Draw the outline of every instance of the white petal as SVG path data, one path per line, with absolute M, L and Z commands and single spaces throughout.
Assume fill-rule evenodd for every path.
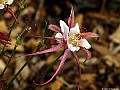
M 78 23 L 76 23 L 76 26 L 70 29 L 70 34 L 76 33 L 80 33 L 80 31 Z
M 65 39 L 68 39 L 69 28 L 64 21 L 60 20 L 60 24 L 61 30 L 63 33 L 63 35 Z
M 62 39 L 56 39 L 59 38 L 63 38 L 63 35 L 61 33 L 57 33 L 55 36 L 56 40 L 60 43 L 62 42 Z
M 90 49 L 91 47 L 91 46 L 86 39 L 82 39 L 81 38 L 80 43 L 81 46 L 87 48 L 85 49 Z
M 2 4 L 0 4 L 0 9 L 3 9 L 4 7 L 4 5 Z
M 63 35 L 61 33 L 57 33 L 55 36 L 55 38 L 63 38 Z
M 11 5 L 13 2 L 13 0 L 7 0 L 9 1 L 5 4 Z
M 75 47 L 71 44 L 68 44 L 68 48 L 72 51 L 75 52 L 73 51 L 77 51 L 81 48 L 79 47 Z

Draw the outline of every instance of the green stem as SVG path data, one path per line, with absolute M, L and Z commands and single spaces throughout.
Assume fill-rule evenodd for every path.
M 20 73 L 24 68 L 30 61 L 33 57 L 32 55 L 27 61 L 20 69 L 14 76 L 7 85 L 6 84 L 5 90 L 7 90 L 14 80 Z
M 16 21 L 15 19 L 11 27 L 10 28 L 9 33 L 7 35 L 9 38 L 11 33 L 13 29 L 13 28 L 16 23 Z M 16 16 L 16 20 L 20 14 L 20 12 L 19 10 Z
M 12 57 L 14 56 L 16 48 L 17 48 L 17 45 L 15 45 L 14 47 L 14 51 L 13 49 L 10 59 L 9 57 L 9 61 L 8 61 L 6 66 L 3 71 L 0 75 L 0 79 L 2 79 L 3 76 L 10 63 Z M 10 28 L 8 35 L 7 33 L 8 39 L 10 36 L 12 31 L 14 26 L 15 26 L 16 22 L 16 21 L 15 19 L 11 27 Z M 1 59 L 3 57 L 5 50 L 5 44 L 1 52 L 0 57 Z M 21 7 L 21 9 L 20 7 L 16 16 L 16 20 L 20 14 L 20 13 L 24 8 Z
M 4 51 L 6 46 L 5 45 L 2 49 L 0 56 L 0 58 L 2 58 L 4 54 Z
M 59 59 L 64 53 L 64 51 L 60 54 L 61 55 L 57 57 L 55 61 L 51 64 L 50 63 L 50 67 L 49 65 L 45 70 L 40 76 L 42 76 L 43 77 L 45 73 L 47 73 L 51 68 L 51 67 L 57 63 Z
M 15 46 L 9 59 L 6 66 L 3 71 L 0 75 L 0 79 L 2 79 L 2 77 L 3 77 L 6 70 L 9 65 L 10 62 L 12 57 L 14 56 L 16 48 L 18 47 L 16 46 Z
M 9 38 L 14 26 L 15 26 L 16 22 L 16 21 L 15 19 L 12 25 L 9 30 L 9 33 L 7 34 L 8 38 Z M 0 57 L 0 58 L 3 57 L 5 48 L 7 46 L 4 46 L 1 52 Z M 17 19 L 20 14 L 20 11 L 18 11 L 16 18 Z
M 4 90 L 7 90 L 14 80 L 20 73 L 24 68 L 31 60 L 34 56 L 30 56 L 32 57 L 28 58 L 27 62 L 23 65 L 20 69 L 14 76 L 7 85 L 6 85 Z M 35 51 L 36 53 L 39 49 L 39 47 L 41 47 L 40 43 L 39 43 Z
M 64 50 L 60 55 L 60 57 L 59 55 L 51 65 L 50 63 L 50 67 L 49 65 L 45 70 L 40 76 L 42 77 L 50 70 L 52 66 L 56 64 L 59 60 L 59 58 L 64 54 Z M 31 88 L 33 84 L 31 84 L 29 85 L 23 89 L 21 90 L 27 90 Z

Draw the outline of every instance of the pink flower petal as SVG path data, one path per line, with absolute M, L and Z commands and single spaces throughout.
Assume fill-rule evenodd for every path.
M 58 26 L 51 24 L 48 26 L 48 30 L 49 29 L 56 32 L 61 32 L 61 30 Z
M 87 59 L 91 58 L 91 52 L 84 48 L 85 47 L 80 47 L 80 50 L 85 51 L 87 55 L 86 58 L 86 60 L 82 63 L 86 62 Z
M 43 85 L 47 84 L 52 80 L 54 80 L 52 79 L 56 76 L 63 65 L 69 53 L 69 49 L 66 49 L 64 53 L 63 57 L 56 71 L 53 75 L 49 80 L 42 84 L 38 84 L 34 82 L 35 85 Z
M 68 19 L 68 25 L 70 28 L 74 27 L 74 11 L 72 6 L 71 11 L 71 13 L 69 18 Z
M 11 9 L 12 8 L 7 7 L 6 9 L 8 13 L 12 15 L 16 21 L 18 23 L 17 19 L 15 15 Z
M 61 43 L 62 40 L 63 42 L 63 38 L 58 37 L 54 36 L 48 37 L 43 36 L 39 36 L 28 34 L 27 37 L 31 37 L 38 38 L 50 39 L 59 41 Z M 61 32 L 60 34 L 62 35 Z
M 89 32 L 85 32 L 87 33 L 81 33 L 83 34 L 82 38 L 87 39 L 85 38 L 96 37 L 98 38 L 99 36 L 95 33 Z
M 62 46 L 61 42 L 60 44 L 56 45 L 53 47 L 46 50 L 44 50 L 42 51 L 29 54 L 23 55 L 22 56 L 30 56 L 38 55 L 50 52 L 53 52 L 57 50 L 62 47 Z M 11 58 L 14 59 L 20 57 L 22 57 L 20 56 L 16 56 L 18 57 Z

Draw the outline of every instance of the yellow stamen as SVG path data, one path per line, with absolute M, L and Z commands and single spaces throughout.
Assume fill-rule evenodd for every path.
M 68 36 L 69 40 L 68 38 L 68 43 L 73 45 L 74 46 L 80 46 L 80 41 L 78 40 L 83 39 L 81 38 L 85 35 L 81 33 L 72 33 L 74 34 L 69 34 L 69 38 Z

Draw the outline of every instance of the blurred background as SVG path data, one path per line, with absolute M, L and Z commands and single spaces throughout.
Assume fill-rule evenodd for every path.
M 13 49 L 16 38 L 24 29 L 27 25 L 32 28 L 29 34 L 38 35 L 42 35 L 45 31 L 45 26 L 47 21 L 52 24 L 55 24 L 59 26 L 59 20 L 63 20 L 67 22 L 67 20 L 70 15 L 71 5 L 73 6 L 75 14 L 75 23 L 78 23 L 80 27 L 83 27 L 87 29 L 82 29 L 82 32 L 87 32 L 85 31 L 93 32 L 98 34 L 100 38 L 98 42 L 93 38 L 88 39 L 88 40 L 92 46 L 91 50 L 92 56 L 86 63 L 82 63 L 85 59 L 86 55 L 85 53 L 81 51 L 77 52 L 81 65 L 82 73 L 80 76 L 79 74 L 75 60 L 71 52 L 65 63 L 61 69 L 58 75 L 48 84 L 44 86 L 36 86 L 33 84 L 33 80 L 39 83 L 42 83 L 46 81 L 53 75 L 59 64 L 62 57 L 59 60 L 55 65 L 53 65 L 51 69 L 43 75 L 41 75 L 51 63 L 53 63 L 58 56 L 65 50 L 61 49 L 55 52 L 35 56 L 23 70 L 19 75 L 14 81 L 12 85 L 10 86 L 9 90 L 77 90 L 78 85 L 78 81 L 80 81 L 80 86 L 81 90 L 105 90 L 101 88 L 113 88 L 109 90 L 120 90 L 120 0 L 33 0 L 26 0 L 27 4 L 23 11 L 22 10 L 18 18 L 19 24 L 16 24 L 13 29 L 10 39 L 12 40 L 12 45 L 7 46 L 7 53 L 11 53 Z M 26 37 L 23 43 L 18 48 L 17 46 L 16 55 L 21 55 L 34 52 L 39 42 L 42 41 L 41 39 L 29 37 Z M 25 57 L 20 57 L 12 60 L 9 67 L 5 73 L 3 80 L 6 80 L 6 84 L 10 80 L 13 75 L 17 72 L 26 61 L 28 59 Z M 2 14 L 4 15 L 0 15 L 0 32 L 8 33 L 10 27 L 14 21 L 13 17 L 7 13 Z M 21 0 L 14 0 L 13 4 L 10 6 L 14 13 L 16 14 L 18 10 L 18 7 L 24 2 Z M 0 74 L 5 66 L 9 58 L 3 57 L 0 61 Z M 38 50 L 42 50 L 50 48 L 51 44 L 55 43 L 54 39 L 49 41 L 50 46 L 44 45 Z

